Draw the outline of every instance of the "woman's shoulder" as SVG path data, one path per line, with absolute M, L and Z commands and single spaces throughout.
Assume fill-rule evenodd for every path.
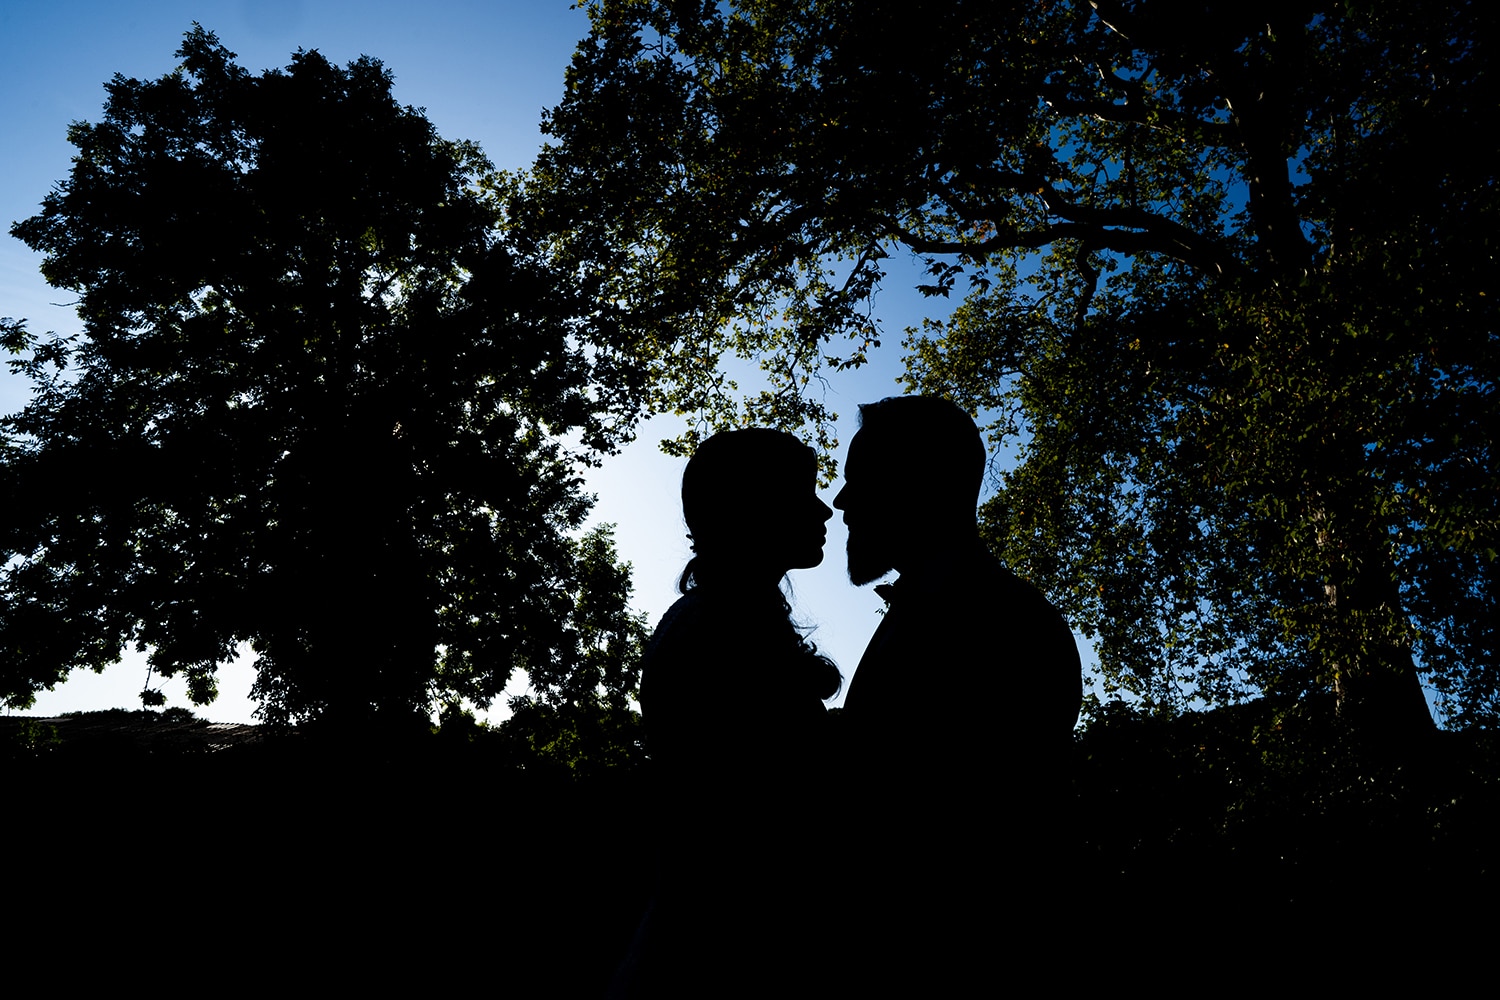
M 778 622 L 786 613 L 773 599 L 759 593 L 701 586 L 694 588 L 675 602 L 661 618 L 651 640 L 652 645 L 706 633 L 729 644 L 737 632 L 764 633 L 768 622 Z
M 754 664 L 762 668 L 776 653 L 777 626 L 785 622 L 759 608 L 760 601 L 749 600 L 734 592 L 697 587 L 676 601 L 663 615 L 645 649 L 643 665 L 643 687 L 659 689 L 673 677 L 697 686 L 744 683 L 742 668 Z
M 700 588 L 695 588 L 674 602 L 659 621 L 648 644 L 647 652 L 666 643 L 681 642 L 690 635 L 712 629 L 721 613 L 715 602 L 705 599 Z
M 644 651 L 643 672 L 648 683 L 651 676 L 672 673 L 677 665 L 708 655 L 715 636 L 722 628 L 721 616 L 714 602 L 704 600 L 703 595 L 695 589 L 677 600 L 660 619 Z

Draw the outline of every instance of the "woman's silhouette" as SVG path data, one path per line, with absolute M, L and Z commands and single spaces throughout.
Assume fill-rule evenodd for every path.
M 761 428 L 719 433 L 700 445 L 683 473 L 682 506 L 695 553 L 678 582 L 683 595 L 661 620 L 646 650 L 640 698 L 656 785 L 656 894 L 612 996 L 749 995 L 806 979 L 808 962 L 820 957 L 817 879 L 832 852 L 816 807 L 831 778 L 824 750 L 825 700 L 836 694 L 842 682 L 836 667 L 798 633 L 779 585 L 789 570 L 819 565 L 831 509 L 816 497 L 816 455 L 791 435 Z

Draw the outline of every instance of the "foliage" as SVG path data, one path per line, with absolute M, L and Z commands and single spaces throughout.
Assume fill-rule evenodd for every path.
M 2 343 L 35 390 L 29 406 L 0 423 L 15 445 L 3 453 L 0 601 L 0 699 L 18 708 L 77 668 L 100 670 L 133 643 L 160 676 L 185 675 L 195 704 L 213 700 L 216 668 L 247 641 L 255 651 L 261 715 L 276 724 L 304 720 L 425 727 L 430 704 L 459 699 L 488 704 L 518 668 L 567 691 L 604 683 L 613 705 L 634 688 L 630 645 L 641 626 L 627 610 L 628 570 L 615 564 L 608 527 L 575 539 L 590 504 L 562 435 L 595 449 L 612 443 L 611 415 L 577 340 L 589 311 L 566 284 L 497 240 L 498 207 L 486 190 L 490 167 L 474 144 L 442 140 L 422 113 L 393 100 L 391 74 L 367 57 L 339 69 L 315 52 L 298 51 L 286 68 L 252 75 L 197 25 L 180 48 L 181 68 L 156 81 L 113 78 L 102 122 L 73 124 L 68 135 L 78 150 L 71 173 L 12 234 L 46 255 L 42 271 L 52 284 L 77 292 L 82 334 L 39 338 L 7 320 Z
M 1365 743 L 1336 717 L 1329 695 L 1295 702 L 1271 698 L 1209 711 L 1151 715 L 1118 702 L 1105 704 L 1079 736 L 1075 788 L 1080 815 L 1080 853 L 1083 869 L 1109 885 L 1101 902 L 1114 893 L 1139 910 L 1161 893 L 1162 871 L 1213 872 L 1203 899 L 1230 900 L 1225 914 L 1257 906 L 1271 913 L 1321 900 L 1349 913 L 1351 894 L 1381 906 L 1416 889 L 1438 900 L 1453 901 L 1471 891 L 1471 880 L 1493 875 L 1492 831 L 1500 800 L 1494 732 L 1441 733 L 1412 750 L 1392 753 Z M 1176 880 L 1160 901 L 1179 911 L 1192 908 L 1182 897 L 1191 890 Z
M 1455 2 L 1184 6 L 1171 0 L 1071 3 L 598 0 L 568 76 L 568 94 L 544 123 L 556 141 L 542 152 L 510 216 L 515 231 L 594 284 L 612 310 L 613 349 L 633 360 L 650 407 L 784 425 L 809 422 L 825 444 L 828 414 L 814 391 L 820 371 L 863 364 L 882 335 L 870 312 L 889 254 L 911 252 L 926 263 L 928 296 L 965 295 L 955 312 L 907 334 L 907 382 L 986 414 L 994 441 L 1020 445 L 1020 461 L 984 514 L 986 536 L 1008 562 L 1047 590 L 1098 647 L 1109 689 L 1125 688 L 1161 706 L 1231 702 L 1254 691 L 1298 697 L 1326 690 L 1374 723 L 1422 725 L 1419 667 L 1458 724 L 1494 720 L 1498 708 L 1495 568 L 1500 497 L 1492 453 L 1496 411 L 1496 186 L 1488 148 L 1451 137 L 1492 134 L 1500 108 L 1493 69 L 1495 15 L 1483 5 Z M 731 356 L 761 359 L 773 388 L 740 404 L 721 364 Z
M 0 746 L 4 757 L 12 762 L 22 760 L 48 752 L 62 742 L 56 724 L 46 720 L 23 718 L 5 726 L 5 740 Z
M 623 775 L 640 767 L 644 759 L 641 714 L 628 708 L 611 706 L 598 698 L 564 704 L 548 704 L 531 697 L 513 701 L 513 714 L 495 727 L 495 734 L 508 760 L 519 762 L 524 769 L 553 773 L 573 781 L 604 778 L 620 779 Z
M 644 647 L 650 633 L 645 614 L 632 612 L 629 602 L 632 591 L 631 564 L 619 562 L 613 539 L 613 525 L 606 525 L 584 534 L 572 547 L 572 606 L 566 620 L 568 656 L 533 663 L 527 672 L 532 693 L 527 699 L 556 707 L 570 705 L 624 713 L 634 695 Z
M 508 757 L 530 768 L 553 768 L 575 780 L 634 769 L 643 760 L 641 715 L 632 705 L 649 630 L 644 614 L 632 614 L 627 603 L 631 592 L 630 564 L 619 564 L 609 532 L 593 532 L 583 538 L 577 562 L 579 570 L 573 621 L 575 658 L 539 666 L 529 674 L 530 690 L 510 699 L 511 716 L 497 725 L 496 734 Z

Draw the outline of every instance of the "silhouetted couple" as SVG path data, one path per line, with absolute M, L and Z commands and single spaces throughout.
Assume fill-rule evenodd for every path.
M 855 673 L 837 729 L 823 706 L 841 687 L 840 673 L 798 631 L 779 583 L 790 570 L 819 565 L 831 509 L 816 497 L 816 455 L 792 436 L 760 428 L 717 434 L 703 443 L 684 470 L 681 499 L 695 554 L 680 579 L 683 597 L 664 615 L 646 651 L 640 696 L 658 791 L 656 894 L 613 992 L 617 996 L 770 996 L 828 989 L 844 995 L 943 995 L 944 990 L 1005 982 L 1016 920 L 1037 931 L 1053 911 L 1062 767 L 1080 704 L 1080 664 L 1070 629 L 1037 590 L 1002 567 L 981 544 L 975 520 L 986 452 L 973 419 L 948 401 L 900 396 L 865 405 L 844 465 L 845 483 L 834 501 L 848 527 L 849 578 L 860 586 L 896 570 L 886 613 Z

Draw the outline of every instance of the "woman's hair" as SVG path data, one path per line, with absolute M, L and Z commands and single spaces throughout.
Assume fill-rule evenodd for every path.
M 735 586 L 738 567 L 723 560 L 729 542 L 743 540 L 748 526 L 767 520 L 767 505 L 786 502 L 786 495 L 778 490 L 790 481 L 811 483 L 816 473 L 816 452 L 792 435 L 766 428 L 750 428 L 716 433 L 700 444 L 684 470 L 681 493 L 684 516 L 695 552 L 680 576 L 678 587 L 683 595 L 706 583 Z M 836 665 L 801 634 L 791 619 L 791 607 L 778 587 L 775 593 L 787 647 L 793 658 L 805 659 L 820 698 L 833 698 L 843 682 Z M 756 595 L 748 595 L 746 613 L 753 613 Z

